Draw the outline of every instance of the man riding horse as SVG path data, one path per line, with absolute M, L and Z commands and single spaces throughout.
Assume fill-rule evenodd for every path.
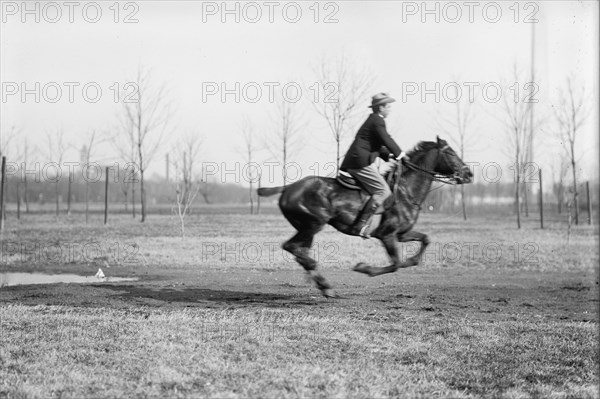
M 372 97 L 372 102 L 370 106 L 372 112 L 367 119 L 359 129 L 353 142 L 349 148 L 340 167 L 341 171 L 346 172 L 353 176 L 371 196 L 359 213 L 354 223 L 350 234 L 360 236 L 364 238 L 370 238 L 369 234 L 370 220 L 373 215 L 384 211 L 384 202 L 393 193 L 383 177 L 379 172 L 375 161 L 378 156 L 385 160 L 392 154 L 394 160 L 400 160 L 406 158 L 405 154 L 387 132 L 385 119 L 391 111 L 391 103 L 396 101 L 385 93 L 379 93 Z
M 382 213 L 381 222 L 371 235 L 381 241 L 392 263 L 386 267 L 373 266 L 360 261 L 352 270 L 372 276 L 394 272 L 398 269 L 417 265 L 430 241 L 427 235 L 413 230 L 423 203 L 434 181 L 451 184 L 465 184 L 471 182 L 473 176 L 470 170 L 445 140 L 437 137 L 435 141 L 421 141 L 405 156 L 386 131 L 384 119 L 390 111 L 390 105 L 394 100 L 383 92 L 373 97 L 372 106 L 373 112 L 360 129 L 342 164 L 342 168 L 359 180 L 372 196 L 365 207 L 361 191 L 339 179 L 316 176 L 309 176 L 286 186 L 262 187 L 257 190 L 259 197 L 280 194 L 279 207 L 283 215 L 296 230 L 295 234 L 282 244 L 282 248 L 293 255 L 297 261 L 311 277 L 324 296 L 329 297 L 334 296 L 331 286 L 317 269 L 317 261 L 311 257 L 311 249 L 315 235 L 328 224 L 344 234 L 367 236 L 368 219 L 380 208 Z M 388 151 L 393 154 L 391 171 L 386 182 L 372 163 L 379 154 L 385 159 L 389 155 Z M 402 260 L 396 243 L 411 241 L 421 242 L 421 246 L 417 253 L 406 260 Z M 401 168 L 396 159 L 403 159 L 405 168 Z

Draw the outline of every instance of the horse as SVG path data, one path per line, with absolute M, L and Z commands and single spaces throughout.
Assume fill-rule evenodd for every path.
M 473 174 L 446 141 L 437 137 L 435 142 L 429 141 L 421 141 L 407 154 L 410 161 L 402 162 L 403 166 L 398 162 L 389 173 L 387 180 L 393 194 L 385 201 L 380 223 L 370 236 L 381 241 L 392 263 L 385 267 L 376 267 L 360 262 L 352 270 L 372 276 L 376 276 L 397 271 L 398 269 L 417 265 L 430 241 L 427 235 L 413 230 L 423 203 L 434 180 L 450 184 L 464 184 L 472 182 Z M 259 196 L 268 196 L 280 193 L 279 206 L 283 215 L 297 231 L 295 235 L 282 244 L 282 248 L 294 255 L 296 260 L 306 271 L 325 297 L 335 297 L 331 284 L 317 271 L 317 262 L 308 255 L 315 236 L 327 223 L 344 234 L 350 234 L 354 221 L 364 202 L 366 192 L 345 187 L 337 179 L 317 176 L 309 176 L 286 186 L 258 188 L 257 192 Z M 421 243 L 419 251 L 404 262 L 400 260 L 396 242 L 408 242 L 416 241 Z

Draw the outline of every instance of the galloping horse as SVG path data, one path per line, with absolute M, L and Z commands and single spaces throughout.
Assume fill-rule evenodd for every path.
M 353 270 L 373 276 L 394 272 L 398 269 L 417 265 L 429 242 L 427 235 L 412 230 L 433 180 L 456 184 L 465 184 L 471 182 L 472 173 L 447 142 L 438 137 L 436 142 L 420 142 L 408 154 L 410 160 L 403 169 L 399 163 L 389 173 L 387 181 L 393 193 L 386 201 L 379 226 L 370 235 L 381 240 L 393 264 L 386 267 L 375 267 L 359 262 Z M 363 196 L 359 190 L 352 190 L 341 185 L 336 179 L 323 177 L 307 177 L 287 186 L 258 189 L 258 196 L 267 196 L 282 193 L 278 204 L 284 216 L 298 232 L 281 246 L 291 253 L 310 275 L 324 296 L 330 297 L 334 296 L 331 286 L 323 276 L 316 270 L 317 262 L 308 255 L 315 236 L 327 223 L 345 234 L 349 234 L 355 219 L 363 204 Z M 422 242 L 418 253 L 401 263 L 396 245 L 396 241 L 400 242 L 417 241 Z

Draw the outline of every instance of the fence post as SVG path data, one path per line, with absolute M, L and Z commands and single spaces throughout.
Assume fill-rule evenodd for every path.
M 257 209 L 256 213 L 259 214 L 260 214 L 261 197 L 257 195 Z M 259 171 L 258 178 L 258 187 L 260 190 L 261 186 L 261 175 Z
M 542 172 L 541 167 L 538 172 L 539 172 L 539 202 L 540 220 L 540 224 L 542 230 L 544 228 L 544 224 L 543 203 L 543 199 L 542 178 Z
M 105 170 L 105 198 L 104 221 L 104 225 L 108 224 L 107 223 L 108 213 L 108 188 L 109 176 L 108 178 L 109 172 L 109 167 L 106 167 Z
M 0 193 L 0 230 L 3 230 L 4 226 L 4 219 L 5 205 L 4 201 L 5 183 L 5 171 L 6 157 L 2 156 L 1 172 Z
M 17 198 L 17 219 L 20 220 L 21 199 L 21 192 L 20 183 L 21 182 L 17 181 L 17 192 L 16 190 Z
M 592 223 L 592 207 L 591 203 L 590 194 L 589 181 L 586 181 L 586 187 L 588 214 L 588 225 L 591 225 Z
M 71 209 L 72 183 L 72 175 L 71 170 L 69 170 L 68 183 L 68 189 L 67 208 L 67 215 L 71 215 Z

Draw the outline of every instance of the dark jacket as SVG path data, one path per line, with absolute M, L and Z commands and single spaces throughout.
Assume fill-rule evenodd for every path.
M 396 157 L 402 152 L 400 148 L 387 132 L 384 118 L 377 114 L 371 113 L 370 115 L 358 131 L 354 141 L 349 148 L 341 165 L 340 169 L 344 171 L 362 168 L 371 164 L 381 153 L 383 158 L 387 161 L 387 155 L 385 149 L 381 149 L 383 145 L 387 150 L 388 154 L 391 153 Z

